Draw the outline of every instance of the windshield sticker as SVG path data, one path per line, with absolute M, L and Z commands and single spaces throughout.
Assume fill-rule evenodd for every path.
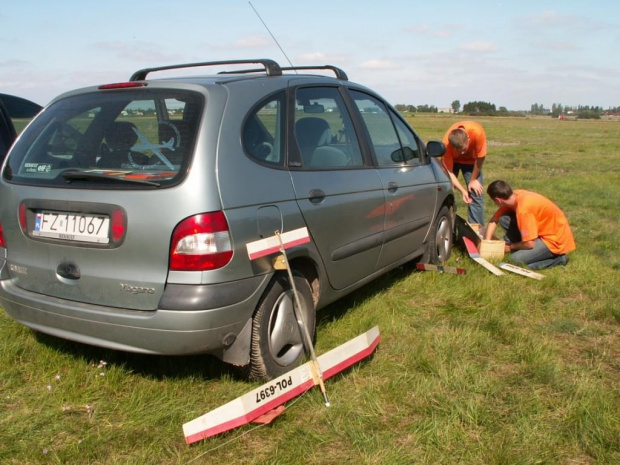
M 24 172 L 27 173 L 47 173 L 51 172 L 52 168 L 52 164 L 48 163 L 25 163 L 24 166 Z
M 174 171 L 174 167 L 172 164 L 165 156 L 160 149 L 166 149 L 171 151 L 175 151 L 175 141 L 179 141 L 179 134 L 178 129 L 171 124 L 167 125 L 175 130 L 175 136 L 173 136 L 167 141 L 160 143 L 162 144 L 153 143 L 135 127 L 132 129 L 139 138 L 139 144 L 133 146 L 131 150 L 138 151 L 150 151 L 165 165 L 170 169 Z M 131 158 L 131 154 L 129 154 L 131 164 L 138 168 L 143 168 L 143 166 L 133 162 Z

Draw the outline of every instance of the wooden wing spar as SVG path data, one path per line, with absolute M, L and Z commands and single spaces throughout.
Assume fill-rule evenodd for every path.
M 250 422 L 319 384 L 318 376 L 314 367 L 315 362 L 312 360 L 271 381 L 259 387 L 210 412 L 183 425 L 184 436 L 187 443 L 191 444 L 246 424 Z M 323 381 L 339 373 L 372 354 L 380 341 L 379 327 L 375 326 L 370 330 L 318 357 L 317 360 Z

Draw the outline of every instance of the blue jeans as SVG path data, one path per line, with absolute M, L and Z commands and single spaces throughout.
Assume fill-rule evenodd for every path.
M 527 250 L 518 250 L 510 254 L 509 261 L 517 265 L 524 265 L 533 270 L 538 270 L 559 265 L 566 265 L 568 262 L 568 257 L 564 254 L 559 255 L 552 253 L 540 238 L 536 238 L 534 248 Z M 511 243 L 521 242 L 522 237 L 518 228 L 515 213 L 508 213 L 500 217 L 499 222 L 500 226 L 505 230 L 505 240 Z
M 475 194 L 470 191 L 470 196 L 474 202 L 468 205 L 468 223 L 477 223 L 481 225 L 485 225 L 484 214 L 484 192 L 480 195 Z M 458 177 L 460 171 L 462 171 L 466 189 L 470 181 L 472 172 L 474 168 L 474 165 L 454 163 L 452 172 Z M 478 181 L 483 185 L 483 175 L 481 170 L 478 177 Z

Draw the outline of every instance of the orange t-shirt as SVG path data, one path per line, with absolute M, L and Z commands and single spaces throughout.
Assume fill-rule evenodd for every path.
M 547 198 L 539 194 L 524 190 L 514 190 L 517 199 L 515 211 L 518 228 L 522 237 L 522 241 L 532 241 L 540 238 L 553 254 L 565 254 L 576 249 L 574 239 L 566 217 L 560 208 Z M 497 222 L 500 216 L 512 210 L 506 207 L 501 207 L 493 216 L 492 221 Z
M 462 121 L 454 124 L 450 127 L 443 138 L 443 142 L 446 147 L 446 152 L 443 157 L 443 162 L 447 170 L 452 171 L 454 162 L 465 164 L 475 164 L 476 159 L 485 157 L 487 153 L 487 141 L 486 134 L 483 128 L 480 124 L 473 121 Z M 448 137 L 453 130 L 461 128 L 466 131 L 469 138 L 469 143 L 467 151 L 461 155 L 449 144 Z

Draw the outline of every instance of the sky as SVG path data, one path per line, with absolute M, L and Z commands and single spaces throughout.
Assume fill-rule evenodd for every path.
M 573 106 L 586 105 L 607 108 L 620 106 L 620 0 L 503 0 L 499 1 L 397 0 L 364 1 L 288 0 L 183 0 L 119 1 L 65 0 L 53 2 L 42 0 L 22 0 L 0 8 L 0 92 L 17 95 L 44 105 L 61 93 L 86 86 L 125 81 L 138 69 L 172 64 L 239 59 L 271 58 L 283 65 L 335 65 L 345 70 L 351 80 L 372 88 L 392 104 L 425 105 L 447 108 L 457 99 L 461 105 L 481 100 L 511 110 L 530 110 L 532 104 Z

